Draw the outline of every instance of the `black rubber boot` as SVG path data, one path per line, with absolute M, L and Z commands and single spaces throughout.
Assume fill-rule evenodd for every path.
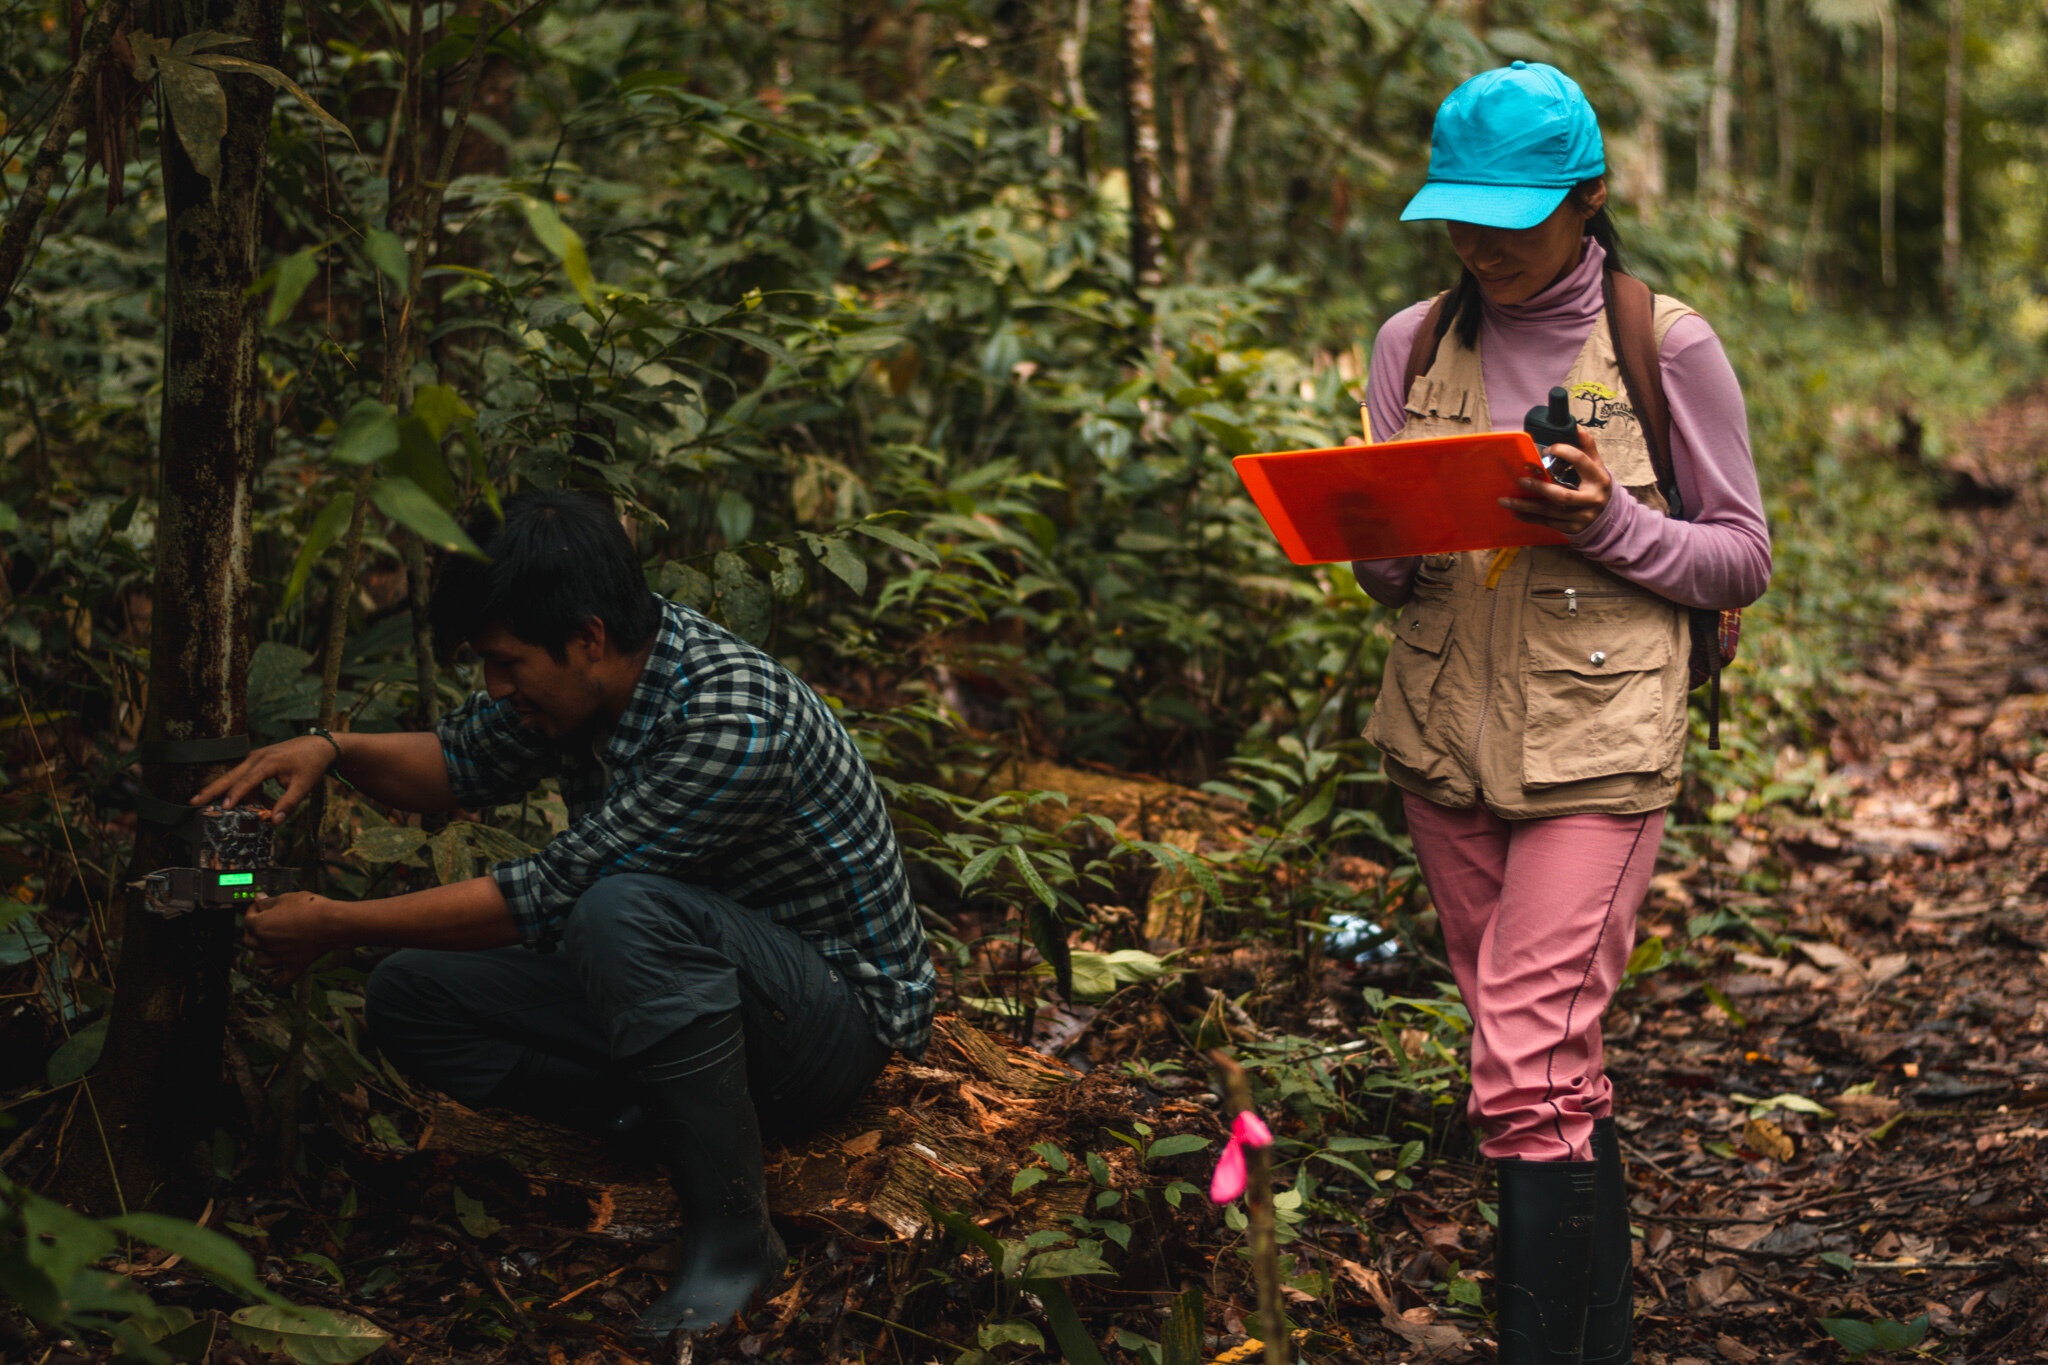
M 1591 1143 L 1596 1167 L 1596 1194 L 1591 1265 L 1591 1284 L 1583 1353 L 1583 1365 L 1625 1365 L 1632 1360 L 1633 1292 L 1632 1244 L 1624 1176 L 1614 1121 L 1611 1117 L 1595 1121 Z
M 1581 1360 L 1589 1297 L 1596 1198 L 1596 1162 L 1506 1160 L 1498 1162 L 1500 1191 L 1495 1272 L 1498 1300 L 1499 1365 L 1577 1365 Z
M 659 1346 L 676 1333 L 699 1333 L 727 1322 L 784 1272 L 788 1253 L 768 1217 L 759 1126 L 748 1088 L 743 1034 L 736 1011 L 698 1019 L 635 1060 L 632 1073 L 639 1088 L 648 1136 L 668 1166 L 682 1207 L 682 1261 L 670 1286 L 639 1318 L 632 1335 L 641 1346 Z

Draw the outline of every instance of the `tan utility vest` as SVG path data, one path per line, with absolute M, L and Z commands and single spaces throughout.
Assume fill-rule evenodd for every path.
M 1581 813 L 1635 814 L 1663 808 L 1674 799 L 1686 739 L 1689 643 L 1683 609 L 1596 564 L 1568 546 L 1525 547 L 1502 564 L 1498 550 L 1429 555 L 1418 566 L 1412 598 L 1398 615 L 1381 690 L 1365 734 L 1383 753 L 1387 775 L 1397 786 L 1443 805 L 1464 808 L 1479 802 L 1510 820 Z M 1595 322 L 1565 381 L 1574 415 L 1597 435 L 1600 456 L 1618 486 L 1658 511 L 1667 511 L 1640 424 L 1630 408 L 1605 313 Z M 1496 422 L 1487 404 L 1479 351 L 1460 345 L 1454 326 L 1406 397 L 1406 423 L 1393 439 L 1413 440 L 1515 428 L 1513 413 Z M 1671 326 L 1693 310 L 1661 294 L 1654 299 L 1653 328 L 1658 353 Z

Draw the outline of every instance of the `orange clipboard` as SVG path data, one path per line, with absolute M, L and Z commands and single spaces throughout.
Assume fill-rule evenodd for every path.
M 1561 532 L 1517 520 L 1496 499 L 1521 496 L 1518 480 L 1532 476 L 1547 480 L 1531 437 L 1519 431 L 1324 449 L 1250 454 L 1235 458 L 1233 465 L 1291 562 L 1302 565 L 1458 551 L 1568 543 Z

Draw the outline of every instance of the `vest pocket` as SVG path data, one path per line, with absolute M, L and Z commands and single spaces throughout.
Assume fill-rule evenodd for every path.
M 1426 599 L 1412 600 L 1398 616 L 1380 690 L 1365 736 L 1385 753 L 1410 766 L 1424 771 L 1433 767 L 1425 739 L 1433 695 L 1442 670 L 1453 616 L 1448 602 L 1433 594 Z
M 1659 772 L 1670 762 L 1668 675 L 1673 657 L 1672 635 L 1632 612 L 1588 620 L 1582 628 L 1554 631 L 1534 628 L 1525 638 L 1524 687 L 1527 713 L 1523 749 L 1523 779 L 1528 786 L 1544 786 L 1626 774 Z

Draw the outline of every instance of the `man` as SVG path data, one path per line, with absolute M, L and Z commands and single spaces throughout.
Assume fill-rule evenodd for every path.
M 760 1129 L 806 1129 L 848 1107 L 895 1050 L 919 1057 L 928 1040 L 936 980 L 888 816 L 872 775 L 829 707 L 771 658 L 694 613 L 648 592 L 634 548 L 608 508 L 573 493 L 531 492 L 507 500 L 503 524 L 474 528 L 490 562 L 450 558 L 432 597 L 437 638 L 467 643 L 482 660 L 486 689 L 427 733 L 309 735 L 259 750 L 193 799 L 232 805 L 272 778 L 284 785 L 275 816 L 288 814 L 331 767 L 369 797 L 409 811 L 438 812 L 516 801 L 547 776 L 558 776 L 571 823 L 543 849 L 464 882 L 353 904 L 302 892 L 263 901 L 246 917 L 244 939 L 279 980 L 292 980 L 334 948 L 400 946 L 371 976 L 367 1013 L 373 1036 L 404 1071 L 466 1103 L 510 1106 L 569 1122 L 614 1113 L 635 1097 L 682 1200 L 684 1257 L 672 1285 L 639 1319 L 638 1334 L 649 1344 L 724 1322 L 783 1271 L 786 1253 L 766 1214 Z

